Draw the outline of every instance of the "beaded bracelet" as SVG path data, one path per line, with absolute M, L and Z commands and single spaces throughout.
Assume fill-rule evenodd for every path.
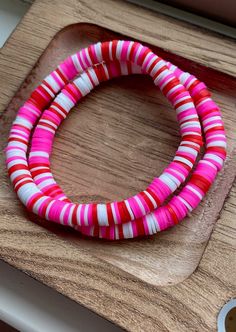
M 113 239 L 116 238 L 120 238 L 124 237 L 124 234 L 126 234 L 126 237 L 133 237 L 134 234 L 136 235 L 147 234 L 151 234 L 152 231 L 151 231 L 147 228 L 148 222 L 144 223 L 146 224 L 146 230 L 142 225 L 143 221 L 140 220 L 142 226 L 138 228 L 135 233 L 134 232 L 133 229 L 137 229 L 133 227 L 135 227 L 135 223 L 127 224 L 120 227 L 105 227 L 100 229 L 101 232 L 100 237 L 104 237 Z M 89 227 L 86 226 L 81 228 L 78 227 L 79 230 L 88 235 L 92 235 L 96 234 L 99 235 L 99 228 Z M 42 139 L 43 139 L 42 135 L 38 134 L 36 138 L 40 137 Z M 130 230 L 129 231 L 129 236 L 126 230 L 125 232 L 125 228 L 126 229 Z M 34 137 L 33 136 L 32 145 L 33 146 Z M 39 126 L 41 126 L 41 124 L 39 121 Z M 44 178 L 41 180 L 43 181 L 46 179 Z M 35 132 L 36 134 L 37 126 L 36 128 Z M 212 179 L 213 181 L 214 177 L 214 175 Z M 49 160 L 46 161 L 49 163 Z M 40 189 L 43 190 L 43 187 Z M 167 225 L 164 227 L 168 227 Z M 121 65 L 124 66 L 124 64 Z M 39 148 L 38 145 L 37 148 Z M 140 228 L 141 232 L 139 230 Z M 172 68 L 173 70 L 173 65 Z
M 33 93 L 30 98 L 19 111 L 11 131 L 8 146 L 6 150 L 8 171 L 18 196 L 28 209 L 47 219 L 74 227 L 85 234 L 113 239 L 132 237 L 139 235 L 151 234 L 164 229 L 180 221 L 186 213 L 197 205 L 213 181 L 217 171 L 221 168 L 225 155 L 225 136 L 222 122 L 218 108 L 211 100 L 205 86 L 192 76 L 177 69 L 155 55 L 147 48 L 138 43 L 133 42 L 113 41 L 91 46 L 66 59 L 55 71 L 51 73 Z M 116 76 L 140 72 L 149 74 L 167 97 L 172 103 L 176 110 L 182 139 L 173 162 L 168 166 L 160 177 L 155 179 L 146 190 L 124 201 L 105 204 L 74 204 L 69 201 L 54 180 L 50 170 L 49 158 L 55 131 L 71 109 L 81 97 L 85 95 L 100 82 Z M 206 138 L 207 150 L 201 164 L 197 168 L 187 186 L 164 207 L 157 209 L 172 192 L 184 182 L 196 159 L 201 143 L 201 130 L 195 107 L 189 94 L 183 86 L 189 90 L 193 99 L 202 122 Z M 40 119 L 33 135 L 31 149 L 28 162 L 26 156 L 31 130 L 45 107 L 65 85 L 70 80 L 79 73 L 83 73 L 73 83 L 69 83 L 55 99 Z M 181 80 L 182 86 L 176 76 Z

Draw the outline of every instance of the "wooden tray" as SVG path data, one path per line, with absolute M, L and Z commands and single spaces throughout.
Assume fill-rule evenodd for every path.
M 91 43 L 118 38 L 138 39 L 147 44 L 160 55 L 196 75 L 208 85 L 216 102 L 221 106 L 228 137 L 228 156 L 226 164 L 210 193 L 192 216 L 176 227 L 166 232 L 141 240 L 121 241 L 114 243 L 89 240 L 70 230 L 47 223 L 28 213 L 17 200 L 8 181 L 2 158 L 0 204 L 1 213 L 0 240 L 1 255 L 3 259 L 130 331 L 207 331 L 215 329 L 217 313 L 226 300 L 235 295 L 235 269 L 230 263 L 236 248 L 231 234 L 236 226 L 227 227 L 227 211 L 222 212 L 223 218 L 218 222 L 205 253 L 204 252 L 213 228 L 235 177 L 235 104 L 236 100 L 235 93 L 236 84 L 234 68 L 230 64 L 230 55 L 236 48 L 233 42 L 148 11 L 125 3 L 109 1 L 98 4 L 68 1 L 65 5 L 58 1 L 52 3 L 40 1 L 35 3 L 0 54 L 0 86 L 3 93 L 0 103 L 3 107 L 7 105 L 11 96 L 15 95 L 1 117 L 1 144 L 4 149 L 11 123 L 17 110 L 37 84 L 66 56 Z M 174 112 L 148 78 L 136 76 L 114 80 L 99 87 L 78 105 L 61 127 L 56 137 L 52 160 L 53 171 L 56 178 L 72 201 L 109 201 L 129 196 L 145 187 L 170 161 L 178 145 L 179 139 Z M 161 23 L 165 25 L 159 35 L 153 33 Z M 180 41 L 186 35 L 189 41 L 176 46 L 175 40 Z M 103 13 L 105 9 L 109 13 L 105 20 Z M 44 49 L 43 54 L 34 66 L 37 59 Z M 202 38 L 201 43 L 197 42 L 197 38 Z M 40 31 L 41 40 L 37 35 Z M 22 81 L 21 87 L 15 92 Z

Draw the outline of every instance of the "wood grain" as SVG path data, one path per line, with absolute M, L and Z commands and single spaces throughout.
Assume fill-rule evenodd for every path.
M 219 309 L 228 299 L 236 294 L 235 253 L 235 186 L 231 193 L 206 249 L 205 248 L 226 196 L 235 177 L 235 86 L 235 78 L 221 73 L 226 72 L 236 75 L 229 61 L 230 55 L 235 49 L 235 42 L 204 31 L 120 1 L 76 2 L 70 0 L 63 4 L 59 1 L 36 2 L 0 53 L 0 87 L 3 92 L 0 101 L 3 110 L 26 76 L 26 80 L 1 116 L 1 147 L 5 146 L 10 124 L 18 107 L 27 97 L 34 86 L 68 54 L 92 42 L 114 38 L 119 33 L 151 43 L 151 47 L 166 58 L 195 74 L 209 85 L 215 99 L 222 108 L 228 136 L 228 160 L 214 187 L 200 208 L 185 222 L 169 231 L 148 239 L 113 243 L 87 240 L 68 230 L 40 221 L 34 215 L 29 215 L 16 199 L 7 178 L 2 159 L 0 201 L 1 224 L 0 229 L 0 254 L 3 259 L 130 331 L 214 331 L 216 327 L 216 316 Z M 178 135 L 174 113 L 148 78 L 138 77 L 118 80 L 103 85 L 86 98 L 71 114 L 57 134 L 52 160 L 54 173 L 58 181 L 73 200 L 86 201 L 112 200 L 128 196 L 143 188 L 170 160 L 178 144 Z M 59 33 L 47 47 L 53 35 L 62 28 L 76 22 L 82 23 L 68 27 Z M 46 50 L 33 70 L 33 65 L 47 46 Z M 226 54 L 222 59 L 222 47 L 228 46 Z M 200 48 L 197 41 L 202 34 L 204 38 Z M 204 67 L 200 63 L 218 69 L 222 72 Z M 215 50 L 214 55 L 207 50 L 213 45 Z M 116 33 L 102 28 L 96 25 L 114 29 Z M 163 30 L 154 33 L 162 24 Z

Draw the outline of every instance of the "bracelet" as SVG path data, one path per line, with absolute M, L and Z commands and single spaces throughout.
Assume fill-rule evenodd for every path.
M 117 239 L 132 238 L 138 236 L 151 235 L 168 228 L 179 222 L 200 203 L 206 193 L 213 182 L 218 171 L 222 168 L 224 160 L 226 156 L 226 138 L 224 133 L 223 124 L 220 114 L 219 109 L 209 97 L 209 93 L 205 87 L 204 89 L 200 90 L 196 94 L 194 99 L 199 116 L 203 123 L 203 127 L 205 135 L 206 149 L 204 156 L 199 162 L 189 181 L 177 196 L 173 197 L 168 204 L 157 209 L 153 212 L 138 220 L 121 225 L 116 225 L 108 227 L 87 227 L 73 226 L 82 233 L 88 236 L 92 236 L 112 240 Z M 167 61 L 166 65 L 180 80 L 183 85 L 187 87 L 189 82 L 190 74 L 185 73 Z M 192 76 L 191 79 L 193 82 L 198 80 Z M 194 87 L 194 82 L 192 86 Z
M 147 48 L 136 42 L 113 41 L 91 46 L 66 59 L 55 71 L 51 73 L 33 93 L 30 98 L 19 111 L 10 133 L 9 141 L 6 151 L 8 172 L 15 189 L 21 201 L 26 205 L 28 209 L 47 219 L 73 227 L 88 235 L 98 236 L 113 239 L 132 237 L 139 235 L 151 234 L 177 223 L 198 204 L 214 179 L 217 171 L 221 169 L 225 155 L 226 142 L 223 125 L 218 108 L 211 99 L 205 85 L 192 76 L 183 72 L 155 55 Z M 100 82 L 110 78 L 131 73 L 148 73 L 173 105 L 177 113 L 177 118 L 180 125 L 181 142 L 173 161 L 164 171 L 162 175 L 151 183 L 146 190 L 124 201 L 105 204 L 74 204 L 69 201 L 61 189 L 56 183 L 51 173 L 49 160 L 54 134 L 61 122 L 80 98 L 88 93 Z M 202 142 L 200 125 L 197 112 L 201 118 L 206 138 L 207 150 L 201 163 L 200 161 L 187 186 L 165 206 L 157 209 L 171 193 L 175 191 L 185 180 L 194 164 Z M 33 135 L 29 158 L 26 157 L 31 131 L 42 113 Z M 46 111 L 42 111 L 62 88 L 60 92 Z M 65 84 L 79 73 L 81 75 L 71 83 Z

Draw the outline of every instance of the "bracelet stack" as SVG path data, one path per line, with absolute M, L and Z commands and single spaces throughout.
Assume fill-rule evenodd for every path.
M 72 227 L 86 235 L 114 240 L 154 234 L 177 224 L 190 212 L 196 208 L 212 184 L 226 157 L 226 138 L 219 108 L 214 102 L 204 83 L 156 55 L 148 48 L 137 42 L 129 41 L 110 41 L 90 46 L 69 57 L 56 68 L 33 92 L 30 97 L 19 110 L 11 129 L 6 152 L 6 163 L 11 181 L 20 200 L 28 209 L 41 217 L 51 221 Z M 86 95 L 101 82 L 117 77 L 131 74 L 148 74 L 173 106 L 175 110 L 180 129 L 181 141 L 172 162 L 166 167 L 161 175 L 153 180 L 147 188 L 134 196 L 121 201 L 104 204 L 86 204 L 74 203 L 70 201 L 55 180 L 50 169 L 50 157 L 55 133 L 61 123 L 79 100 Z M 205 151 L 201 159 L 194 165 L 204 141 Z M 172 195 L 180 187 L 178 194 Z M 162 204 L 171 196 L 168 203 Z

